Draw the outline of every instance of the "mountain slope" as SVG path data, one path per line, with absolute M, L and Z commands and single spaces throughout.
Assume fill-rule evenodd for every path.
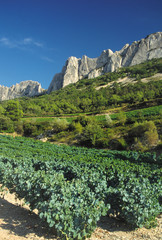
M 127 44 L 119 51 L 113 52 L 109 49 L 103 51 L 101 55 L 97 58 L 88 58 L 87 56 L 83 56 L 82 59 L 78 59 L 72 56 L 67 60 L 65 65 L 62 69 L 61 73 L 56 74 L 53 79 L 48 89 L 48 94 L 52 91 L 57 90 L 70 84 L 71 83 L 75 83 L 79 80 L 85 78 L 94 78 L 104 74 L 108 72 L 113 72 L 119 68 L 124 67 L 132 66 L 154 58 L 158 58 L 162 57 L 162 32 L 158 32 L 148 36 L 144 39 L 137 41 L 133 42 L 131 45 Z
M 162 79 L 160 73 L 162 73 L 162 59 L 155 59 L 141 64 L 130 67 L 124 68 L 119 69 L 117 72 L 107 73 L 99 77 L 92 79 L 83 79 L 74 84 L 71 84 L 62 89 L 43 95 L 39 97 L 21 99 L 20 102 L 22 106 L 23 111 L 26 116 L 44 116 L 48 115 L 53 116 L 63 114 L 71 114 L 85 112 L 91 112 L 100 111 L 109 108 L 114 105 L 127 104 L 131 104 L 139 102 L 144 102 L 148 100 L 154 99 L 155 100 L 162 97 L 161 89 Z M 126 85 L 119 81 L 120 78 L 123 82 L 125 78 L 129 79 Z M 145 79 L 144 83 L 142 79 L 148 78 L 148 83 Z

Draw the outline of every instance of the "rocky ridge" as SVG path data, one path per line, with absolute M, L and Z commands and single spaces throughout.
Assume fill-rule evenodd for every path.
M 25 96 L 30 97 L 41 94 L 44 90 L 41 86 L 41 84 L 35 81 L 29 80 L 27 81 L 23 81 L 18 84 L 14 85 L 10 87 L 0 86 L 0 101 L 8 100 L 16 98 Z
M 48 93 L 57 90 L 66 86 L 71 83 L 75 83 L 79 80 L 85 78 L 94 78 L 104 74 L 108 72 L 112 72 L 118 69 L 118 68 L 130 66 L 134 65 L 139 64 L 147 60 L 150 60 L 154 58 L 158 58 L 162 57 L 162 32 L 157 32 L 146 37 L 146 38 L 139 41 L 134 41 L 131 45 L 127 44 L 119 51 L 113 53 L 110 49 L 104 50 L 98 58 L 90 58 L 84 55 L 81 60 L 73 56 L 67 59 L 65 66 L 62 69 L 61 73 L 57 73 L 54 77 L 48 89 Z

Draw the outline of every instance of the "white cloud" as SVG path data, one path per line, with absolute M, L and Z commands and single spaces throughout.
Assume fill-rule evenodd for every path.
M 39 47 L 43 47 L 43 44 L 40 42 L 36 41 L 31 38 L 24 38 L 22 43 L 25 45 L 33 45 Z
M 8 39 L 9 38 L 4 37 L 0 39 L 0 42 L 1 44 L 10 48 L 12 48 L 16 47 L 16 44 Z
M 19 40 L 11 39 L 6 37 L 2 37 L 1 39 L 0 37 L 0 46 L 2 47 L 6 47 L 12 49 L 17 49 L 25 51 L 29 51 L 34 52 L 37 54 L 39 53 L 36 53 L 37 52 L 32 50 L 38 49 L 42 49 L 42 52 L 46 51 L 49 49 L 41 42 L 37 41 L 30 37 Z M 44 61 L 51 63 L 54 63 L 54 61 L 53 59 L 46 56 L 40 56 L 39 54 L 39 58 Z
M 35 39 L 29 38 L 24 38 L 24 39 L 19 41 L 15 40 L 11 40 L 8 38 L 4 37 L 0 39 L 0 44 L 9 48 L 13 48 L 26 49 L 29 47 L 39 47 L 43 48 L 43 44 L 40 42 L 33 40 Z
M 54 60 L 48 57 L 44 56 L 42 57 L 41 58 L 41 59 L 51 63 L 54 63 Z
M 42 43 L 38 42 L 35 41 L 34 44 L 35 46 L 40 47 L 44 47 Z
M 32 43 L 34 41 L 30 38 L 24 38 L 22 42 L 23 44 L 27 45 Z

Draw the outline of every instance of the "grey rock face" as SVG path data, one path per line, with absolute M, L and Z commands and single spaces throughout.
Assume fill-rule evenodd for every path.
M 162 57 L 162 32 L 158 32 L 148 36 L 144 39 L 137 41 L 133 42 L 131 45 L 127 44 L 119 51 L 113 53 L 110 49 L 104 50 L 98 58 L 88 58 L 87 56 L 83 56 L 82 59 L 78 59 L 75 57 L 71 57 L 67 60 L 65 65 L 62 70 L 62 72 L 55 75 L 48 89 L 48 93 L 66 86 L 71 83 L 75 83 L 79 80 L 85 78 L 94 78 L 108 72 L 112 72 L 116 70 L 121 67 L 125 67 L 135 65 L 143 62 L 147 60 L 151 60 L 153 58 L 158 58 Z
M 0 86 L 0 101 L 12 99 L 25 96 L 31 97 L 37 95 L 41 94 L 44 90 L 38 82 L 29 80 L 28 81 L 24 81 L 18 84 L 14 85 L 10 87 Z

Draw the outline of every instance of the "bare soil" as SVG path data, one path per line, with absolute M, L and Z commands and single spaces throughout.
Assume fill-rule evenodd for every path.
M 46 225 L 41 222 L 38 216 L 36 211 L 31 212 L 28 206 L 23 204 L 22 200 L 15 199 L 15 195 L 8 193 L 4 195 L 1 192 L 0 199 L 0 240 L 59 240 L 48 228 Z M 158 225 L 156 228 L 150 229 L 141 228 L 141 229 L 134 230 L 124 222 L 118 220 L 112 217 L 104 217 L 100 220 L 96 229 L 89 240 L 139 240 L 143 239 L 148 240 L 162 240 L 162 217 L 157 217 Z
M 120 78 L 117 80 L 111 82 L 105 85 L 104 85 L 97 87 L 96 86 L 96 90 L 98 90 L 102 88 L 104 88 L 108 86 L 112 86 L 115 82 L 123 85 L 131 84 L 129 83 L 133 84 L 137 83 L 137 80 L 133 78 L 126 77 L 124 78 Z M 142 80 L 140 81 L 145 83 L 151 81 L 158 81 L 162 79 L 162 73 L 158 73 L 153 76 L 141 79 Z

